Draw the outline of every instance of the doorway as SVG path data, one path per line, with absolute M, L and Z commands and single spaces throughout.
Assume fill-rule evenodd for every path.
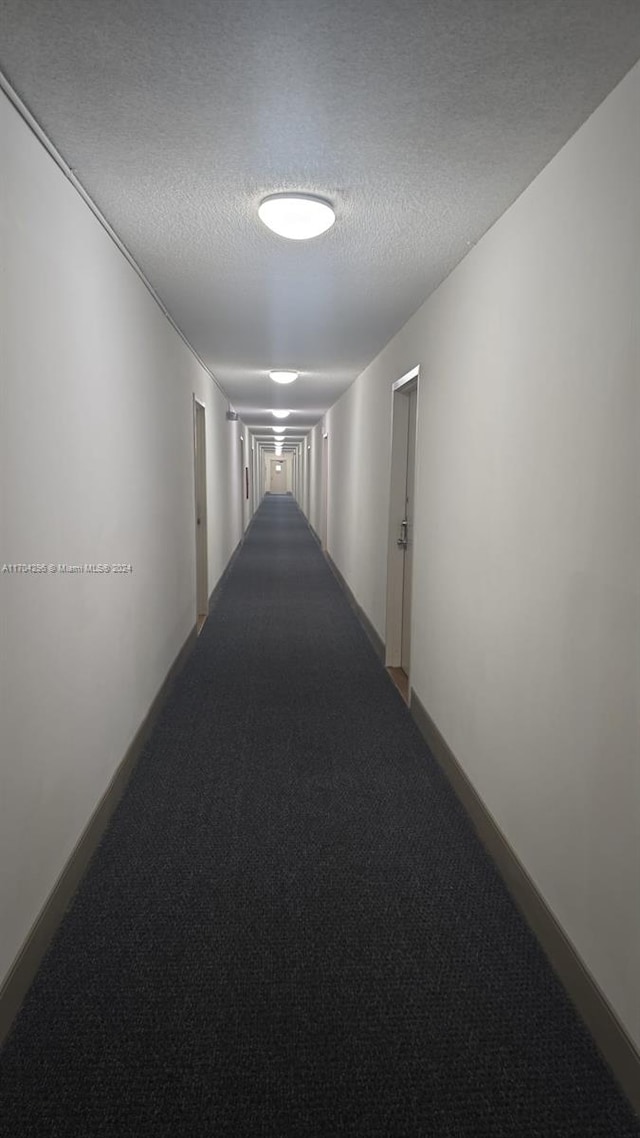
M 251 514 L 250 507 L 250 493 L 249 454 L 249 437 L 241 434 L 240 439 L 241 490 L 242 533 L 244 534 L 249 523 Z
M 194 396 L 194 461 L 195 483 L 195 528 L 196 550 L 196 619 L 197 633 L 199 634 L 208 615 L 208 588 L 207 519 L 206 466 L 206 431 L 205 408 Z
M 386 635 L 386 665 L 392 678 L 406 702 L 410 701 L 411 638 L 412 624 L 412 594 L 415 506 L 415 463 L 419 368 L 415 368 L 392 385 L 392 436 Z
M 287 490 L 287 485 L 286 466 L 284 461 L 276 459 L 270 459 L 270 492 L 273 494 L 285 494 Z
M 328 466 L 328 434 L 323 432 L 322 445 L 321 486 L 321 508 L 320 531 L 321 546 L 322 550 L 326 552 L 328 547 Z

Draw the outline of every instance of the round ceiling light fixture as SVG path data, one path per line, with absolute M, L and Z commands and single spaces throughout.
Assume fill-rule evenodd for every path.
M 336 216 L 332 206 L 326 201 L 311 195 L 292 193 L 281 193 L 267 196 L 260 204 L 258 214 L 263 223 L 274 232 L 283 237 L 294 240 L 306 240 L 320 235 L 325 232 L 334 224 Z
M 286 426 L 284 425 L 279 425 L 275 426 L 276 425 L 272 426 L 272 430 L 273 432 L 278 434 L 286 430 Z
M 274 418 L 279 419 L 284 419 L 290 416 L 290 410 L 285 410 L 275 409 L 271 411 Z
M 299 372 L 295 370 L 270 370 L 269 373 L 271 380 L 279 384 L 288 384 L 294 382 L 299 376 Z

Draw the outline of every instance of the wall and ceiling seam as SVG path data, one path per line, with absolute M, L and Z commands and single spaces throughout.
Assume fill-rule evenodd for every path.
M 203 360 L 174 319 L 162 300 L 151 284 L 140 266 L 81 183 L 73 169 L 69 166 L 29 109 L 10 83 L 4 73 L 0 70 L 0 88 L 26 124 L 82 199 L 139 278 L 177 334 L 230 406 L 229 396 L 215 375 Z

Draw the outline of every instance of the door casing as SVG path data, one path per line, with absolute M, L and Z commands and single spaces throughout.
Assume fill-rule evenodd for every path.
M 206 451 L 206 406 L 193 396 L 194 461 L 196 569 L 196 625 L 199 633 L 208 615 L 209 602 L 208 591 L 208 556 L 207 543 L 208 539 L 207 512 Z
M 414 549 L 418 514 L 415 491 L 418 442 L 417 426 L 419 413 L 420 385 L 420 369 L 418 365 L 393 383 L 391 389 L 391 452 L 387 579 L 387 600 L 385 642 L 385 662 L 388 667 L 403 667 L 409 676 L 410 666 L 406 644 L 411 628 L 411 607 L 412 601 L 410 579 L 405 573 L 405 551 L 397 544 L 401 533 L 400 524 L 404 516 L 408 476 L 408 442 L 410 397 L 415 391 L 415 419 L 414 452 L 412 478 L 414 488 L 413 503 L 413 517 L 410 522 L 408 538 L 411 544 L 411 556 Z M 405 627 L 405 652 L 403 655 L 403 612 Z

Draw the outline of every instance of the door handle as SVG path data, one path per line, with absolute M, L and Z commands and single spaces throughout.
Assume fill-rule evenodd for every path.
M 397 546 L 406 549 L 408 545 L 408 520 L 404 518 L 401 524 L 401 532 L 400 536 L 397 540 Z

